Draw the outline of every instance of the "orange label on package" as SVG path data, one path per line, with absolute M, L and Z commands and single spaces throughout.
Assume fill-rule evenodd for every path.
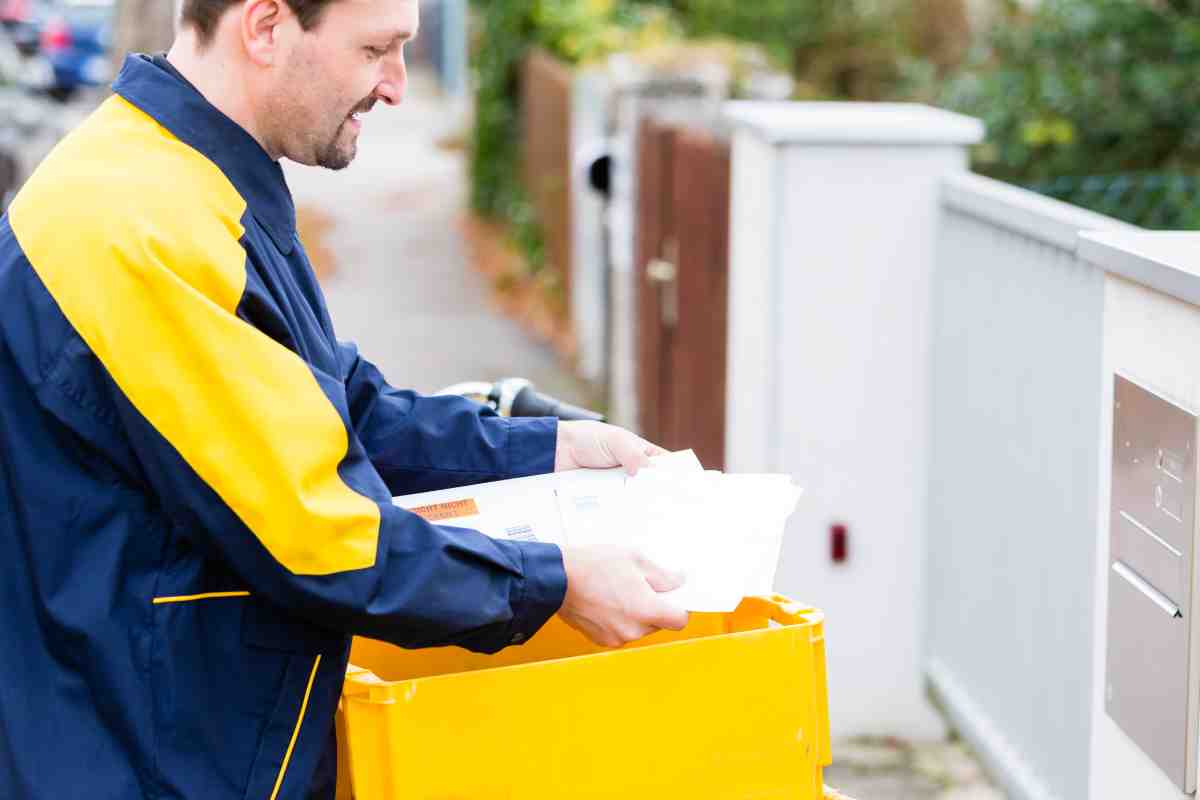
M 452 501 L 408 509 L 430 522 L 476 515 L 480 513 L 476 501 L 472 498 Z

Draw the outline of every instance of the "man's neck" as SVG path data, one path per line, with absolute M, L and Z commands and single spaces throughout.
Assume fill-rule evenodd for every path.
M 235 71 L 228 67 L 230 61 L 217 52 L 215 43 L 201 49 L 193 31 L 185 30 L 179 34 L 167 55 L 168 60 L 196 89 L 212 105 L 248 132 L 273 159 L 278 160 L 279 156 L 259 134 L 252 103 L 246 95 L 244 81 L 240 80 Z

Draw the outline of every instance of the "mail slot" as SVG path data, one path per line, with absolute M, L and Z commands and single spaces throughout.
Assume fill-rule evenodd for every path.
M 1186 793 L 1195 792 L 1197 724 L 1196 695 L 1191 663 L 1192 574 L 1195 516 L 1197 417 L 1119 375 L 1115 379 L 1107 633 L 1106 711 L 1128 736 Z

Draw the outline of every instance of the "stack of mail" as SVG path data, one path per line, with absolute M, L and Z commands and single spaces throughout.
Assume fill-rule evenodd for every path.
M 665 596 L 687 611 L 731 612 L 743 597 L 771 592 L 786 521 L 801 493 L 787 475 L 747 475 L 705 471 L 691 450 L 652 459 L 652 465 L 631 478 L 622 470 L 578 470 L 397 497 L 395 503 L 437 523 L 473 528 L 496 538 L 547 542 L 565 546 L 612 544 L 632 547 L 659 565 L 685 575 L 685 585 Z

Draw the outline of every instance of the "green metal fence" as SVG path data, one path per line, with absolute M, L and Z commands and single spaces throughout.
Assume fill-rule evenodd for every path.
M 1029 188 L 1039 193 L 1149 229 L 1200 230 L 1200 176 L 1180 173 L 1127 173 L 1106 176 L 1060 177 L 1052 180 L 1031 184 Z

